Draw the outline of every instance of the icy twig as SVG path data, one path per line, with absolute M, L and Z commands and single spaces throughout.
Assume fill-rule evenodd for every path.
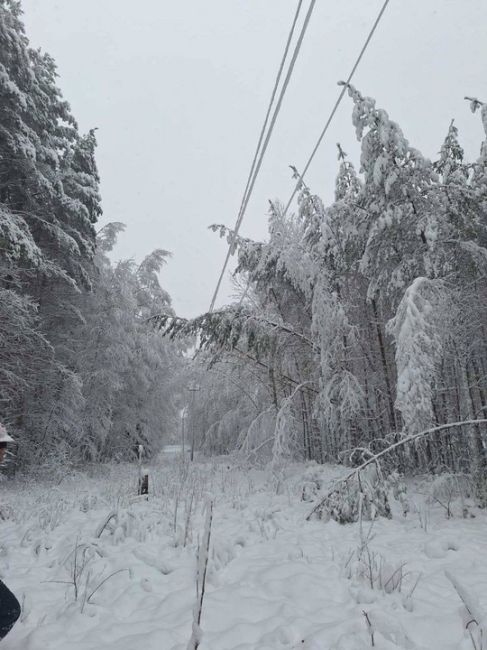
M 116 511 L 112 511 L 98 528 L 95 533 L 95 538 L 100 538 L 103 532 L 109 523 L 113 518 L 117 518 L 117 516 L 118 516 Z
M 124 572 L 128 572 L 130 573 L 129 569 L 125 568 L 114 571 L 103 579 L 91 592 L 86 598 L 86 602 L 90 603 L 90 600 L 102 585 L 115 575 Z
M 374 630 L 367 612 L 363 611 L 363 614 L 365 618 L 369 634 L 370 634 L 371 642 L 371 646 L 375 648 L 374 631 Z

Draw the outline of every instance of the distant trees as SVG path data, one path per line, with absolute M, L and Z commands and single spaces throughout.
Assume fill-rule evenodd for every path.
M 169 296 L 161 289 L 157 274 L 167 255 L 164 251 L 153 251 L 138 267 L 132 260 L 119 262 L 114 267 L 106 256 L 113 246 L 116 232 L 122 228 L 122 224 L 109 224 L 99 232 L 97 251 L 94 262 L 96 271 L 93 291 L 85 294 L 82 312 L 84 319 L 74 337 L 78 374 L 82 381 L 85 404 L 79 422 L 82 433 L 78 440 L 79 453 L 84 457 L 97 460 L 123 455 L 137 443 L 143 443 L 148 453 L 157 451 L 163 433 L 172 426 L 177 410 L 177 398 L 180 391 L 177 376 L 184 363 L 178 351 L 148 325 L 147 319 L 154 311 L 172 313 Z
M 95 225 L 102 213 L 95 154 L 96 142 L 94 130 L 81 136 L 75 120 L 56 83 L 56 66 L 49 56 L 30 48 L 22 25 L 20 4 L 13 0 L 0 0 L 0 239 L 0 418 L 19 442 L 18 459 L 25 463 L 57 457 L 98 460 L 114 456 L 133 442 L 144 442 L 150 450 L 175 411 L 170 377 L 180 362 L 178 353 L 144 324 L 152 313 L 170 311 L 170 298 L 160 286 L 157 274 L 168 254 L 157 250 L 146 258 L 138 268 L 131 260 L 112 266 L 105 255 L 115 241 L 117 225 L 105 226 L 96 238 Z

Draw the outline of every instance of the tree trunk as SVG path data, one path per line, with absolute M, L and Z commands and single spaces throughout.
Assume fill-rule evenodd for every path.
M 389 411 L 390 425 L 390 430 L 395 431 L 397 429 L 391 378 L 387 361 L 384 337 L 381 324 L 379 320 L 378 308 L 374 298 L 371 303 L 374 316 L 376 331 L 380 354 L 384 378 L 387 394 L 387 399 Z

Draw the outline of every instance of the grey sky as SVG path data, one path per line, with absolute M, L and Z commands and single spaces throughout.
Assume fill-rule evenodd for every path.
M 60 86 L 83 130 L 98 126 L 98 163 L 102 180 L 104 221 L 123 221 L 128 229 L 119 241 L 116 256 L 140 259 L 156 246 L 173 251 L 174 256 L 162 274 L 163 285 L 170 291 L 178 314 L 189 316 L 206 311 L 226 252 L 226 243 L 206 229 L 210 223 L 234 224 L 248 170 L 278 64 L 297 0 L 48 0 L 23 0 L 27 32 L 32 44 L 50 52 L 58 63 Z M 353 82 L 366 94 L 374 96 L 403 129 L 412 144 L 433 157 L 438 150 L 451 118 L 455 117 L 467 155 L 476 156 L 482 135 L 479 118 L 469 112 L 464 94 L 487 99 L 487 2 L 483 0 L 392 0 Z M 292 189 L 288 164 L 302 167 L 338 94 L 336 82 L 346 77 L 383 0 L 318 0 L 317 4 L 241 233 L 258 239 L 266 235 L 267 198 L 287 200 Z M 336 168 L 336 144 L 338 140 L 356 163 L 358 151 L 350 119 L 351 103 L 346 97 L 307 178 L 313 190 L 330 199 Z M 218 303 L 228 299 L 229 285 L 227 281 Z

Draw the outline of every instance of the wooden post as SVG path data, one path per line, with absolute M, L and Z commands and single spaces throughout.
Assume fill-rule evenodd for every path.
M 148 495 L 148 490 L 149 478 L 147 470 L 142 470 L 142 457 L 144 449 L 143 445 L 139 443 L 138 448 L 138 495 Z
M 184 407 L 182 414 L 181 420 L 182 440 L 182 450 L 183 464 L 185 460 L 185 423 L 186 411 L 186 407 Z
M 148 495 L 149 485 L 149 476 L 147 471 L 145 471 L 142 476 L 141 479 L 139 491 L 140 496 L 141 495 Z

